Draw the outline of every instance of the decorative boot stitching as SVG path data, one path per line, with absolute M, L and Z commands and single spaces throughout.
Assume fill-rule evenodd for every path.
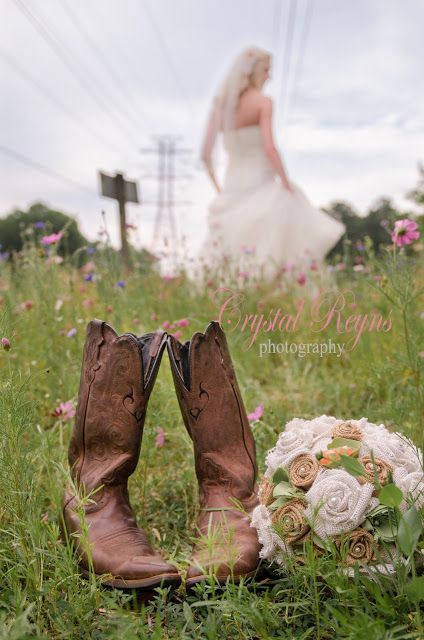
M 195 406 L 191 408 L 189 412 L 192 418 L 197 422 L 198 418 L 205 408 L 209 401 L 210 396 L 207 390 L 202 386 L 203 382 L 199 382 L 199 389 L 198 398 L 200 402 L 200 406 Z
M 144 414 L 144 406 L 138 409 L 132 410 L 127 404 L 135 404 L 136 402 L 134 395 L 134 387 L 132 387 L 124 397 L 123 396 L 122 403 L 125 409 L 139 422 L 142 418 Z

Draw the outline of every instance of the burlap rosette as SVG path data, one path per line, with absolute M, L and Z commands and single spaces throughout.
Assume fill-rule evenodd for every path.
M 309 532 L 310 528 L 305 516 L 305 503 L 300 498 L 294 498 L 276 510 L 272 516 L 272 522 L 285 542 L 291 544 L 300 541 Z
M 393 472 L 393 467 L 389 464 L 382 460 L 378 458 L 374 458 L 374 460 L 368 456 L 363 457 L 358 460 L 363 466 L 366 473 L 366 477 L 358 478 L 359 481 L 365 482 L 367 481 L 371 483 L 375 483 L 375 474 L 377 474 L 378 480 L 381 486 L 387 484 L 389 478 L 389 474 Z
M 340 437 L 358 441 L 362 440 L 363 435 L 361 429 L 357 426 L 349 422 L 343 422 L 333 427 L 331 434 L 333 438 Z
M 358 562 L 364 564 L 368 564 L 376 560 L 375 555 L 375 542 L 371 533 L 361 528 L 357 529 L 347 533 L 342 537 L 337 537 L 335 541 L 337 547 L 342 556 L 345 560 L 347 565 L 351 566 Z
M 320 466 L 315 456 L 308 454 L 300 454 L 291 463 L 289 471 L 289 480 L 292 485 L 298 488 L 306 490 L 311 487 L 320 470 Z
M 258 496 L 260 503 L 268 507 L 274 500 L 273 494 L 274 486 L 269 480 L 268 478 L 264 476 L 259 486 L 258 492 Z

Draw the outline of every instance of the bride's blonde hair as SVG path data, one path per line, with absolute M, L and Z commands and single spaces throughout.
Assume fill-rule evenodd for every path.
M 268 61 L 272 58 L 269 52 L 254 46 L 252 46 L 243 50 L 233 62 L 219 90 L 214 97 L 210 111 L 206 130 L 203 139 L 201 157 L 204 163 L 212 170 L 212 155 L 216 138 L 219 132 L 234 129 L 235 125 L 235 115 L 240 97 L 253 83 L 255 67 L 261 61 Z
M 218 109 L 220 114 L 220 129 L 225 130 L 234 128 L 235 112 L 241 95 L 251 86 L 253 86 L 253 76 L 256 65 L 261 61 L 269 61 L 271 58 L 271 53 L 255 46 L 251 46 L 243 50 L 236 58 L 230 68 L 219 90 L 214 97 L 213 104 L 214 109 Z

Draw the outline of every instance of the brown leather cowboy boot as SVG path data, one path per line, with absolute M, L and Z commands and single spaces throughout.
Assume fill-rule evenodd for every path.
M 138 527 L 128 497 L 127 481 L 137 466 L 147 404 L 158 370 L 167 336 L 163 332 L 148 333 L 138 338 L 132 334 L 117 335 L 113 329 L 104 322 L 94 320 L 88 324 L 83 360 L 76 419 L 69 450 L 69 461 L 74 487 L 66 491 L 63 508 L 65 525 L 79 556 L 83 574 L 88 575 L 91 566 L 97 576 L 109 574 L 104 583 L 116 587 L 149 587 L 180 582 L 179 572 L 152 549 L 143 530 Z M 87 553 L 87 542 L 92 553 Z
M 182 345 L 172 336 L 168 336 L 167 345 L 175 387 L 184 422 L 194 445 L 195 468 L 199 486 L 200 514 L 197 521 L 198 531 L 187 576 L 187 587 L 214 574 L 222 583 L 230 576 L 233 580 L 254 575 L 258 565 L 260 547 L 256 531 L 250 527 L 249 513 L 258 503 L 255 481 L 257 471 L 254 439 L 248 422 L 229 353 L 225 335 L 217 321 L 209 324 L 204 334 L 198 333 Z

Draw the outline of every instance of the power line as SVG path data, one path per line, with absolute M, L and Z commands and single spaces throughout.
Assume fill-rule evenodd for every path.
M 92 92 L 91 86 L 79 72 L 75 71 L 73 64 L 69 62 L 66 55 L 58 45 L 55 39 L 39 18 L 35 17 L 21 0 L 14 0 L 16 5 L 30 22 L 48 45 L 60 59 L 77 81 L 94 101 L 100 106 L 103 111 L 107 112 L 109 116 L 114 122 L 118 129 L 133 143 L 133 135 L 123 127 L 115 115 L 110 109 L 107 102 L 104 101 Z M 71 56 L 74 57 L 71 51 Z
M 283 110 L 288 99 L 288 78 L 291 65 L 291 60 L 293 40 L 293 36 L 296 19 L 296 0 L 290 0 L 289 12 L 288 17 L 286 33 L 286 37 L 283 60 L 282 78 L 281 85 L 281 90 L 280 94 L 281 98 L 281 102 Z
M 96 132 L 88 127 L 86 121 L 79 114 L 68 107 L 67 104 L 60 100 L 44 86 L 31 74 L 22 66 L 7 52 L 0 46 L 0 56 L 14 71 L 20 75 L 42 95 L 57 108 L 62 111 L 75 122 L 80 125 L 101 143 L 113 150 L 120 153 L 122 152 L 122 148 L 109 141 L 101 136 Z
M 143 0 L 142 5 L 152 27 L 155 32 L 159 45 L 171 71 L 180 92 L 185 101 L 192 118 L 194 118 L 195 114 L 192 103 L 179 74 L 173 60 L 173 55 L 166 42 L 154 18 L 148 3 L 147 0 Z
M 118 89 L 119 93 L 126 94 L 129 98 L 129 102 L 133 101 L 131 97 L 122 83 L 119 75 L 111 66 L 100 47 L 96 43 L 82 23 L 70 7 L 66 0 L 62 0 L 62 6 L 68 16 L 72 21 L 96 58 L 104 68 Z M 127 110 L 127 114 L 132 121 L 138 126 L 136 117 L 136 120 Z M 146 116 L 141 111 L 138 106 L 134 108 L 141 114 L 144 120 L 147 120 Z
M 0 152 L 20 162 L 56 179 L 73 187 L 86 194 L 88 193 L 90 196 L 95 197 L 93 191 L 87 187 L 55 171 L 44 165 L 0 144 Z
M 306 6 L 300 40 L 299 50 L 294 71 L 293 90 L 292 88 L 291 99 L 288 100 L 287 111 L 286 124 L 288 124 L 290 118 L 291 112 L 293 112 L 295 108 L 301 76 L 306 45 L 313 13 L 313 0 L 306 0 Z
M 272 51 L 275 56 L 275 52 L 276 53 L 279 40 L 281 21 L 281 0 L 274 0 L 274 3 L 272 19 Z

